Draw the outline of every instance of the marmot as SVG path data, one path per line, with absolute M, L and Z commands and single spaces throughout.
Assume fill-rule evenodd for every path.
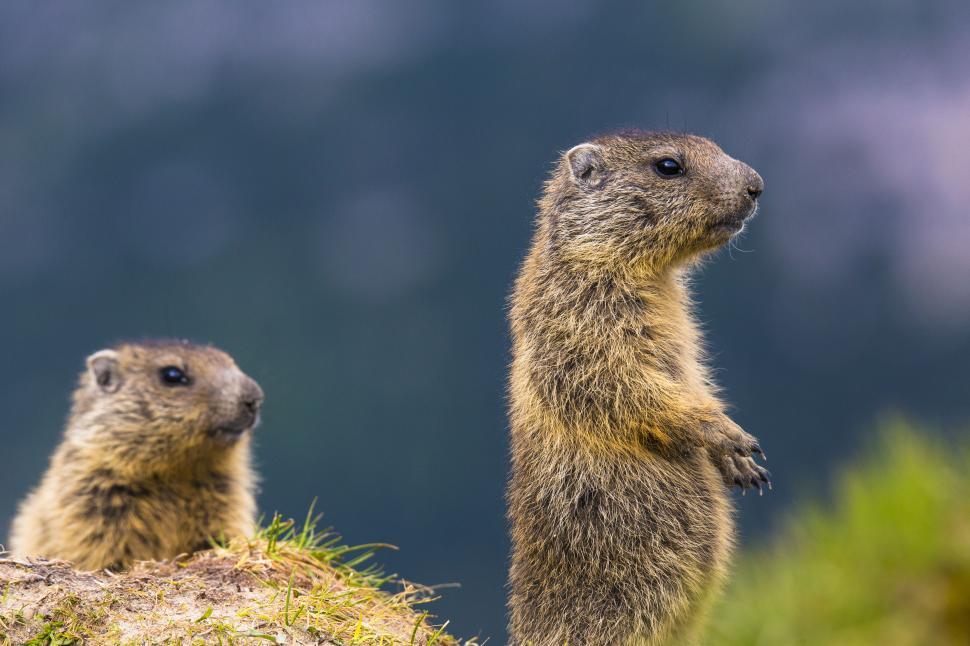
M 137 560 L 161 560 L 206 547 L 211 539 L 250 534 L 255 528 L 254 477 L 250 465 L 249 432 L 257 423 L 264 394 L 257 383 L 238 368 L 232 358 L 216 348 L 180 341 L 153 341 L 123 344 L 91 354 L 80 378 L 63 438 L 39 487 L 25 499 L 13 524 L 10 547 L 16 555 L 65 559 L 82 569 L 122 569 Z
M 755 212 L 764 181 L 753 169 L 727 155 L 710 140 L 690 135 L 634 131 L 602 136 L 574 147 L 561 156 L 538 204 L 537 230 L 515 285 L 510 314 L 513 342 L 510 393 L 512 471 L 507 496 L 513 548 L 510 573 L 510 634 L 515 645 L 652 644 L 691 641 L 700 611 L 722 583 L 735 532 L 726 486 L 751 487 L 769 483 L 768 474 L 751 456 L 763 453 L 756 440 L 728 418 L 706 365 L 686 283 L 688 273 L 698 258 L 728 242 Z

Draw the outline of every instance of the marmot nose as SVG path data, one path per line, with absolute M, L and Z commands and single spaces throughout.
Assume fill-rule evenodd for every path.
M 261 388 L 254 380 L 248 378 L 243 386 L 241 394 L 241 401 L 242 405 L 255 414 L 259 409 L 264 399 L 264 394 Z
M 753 199 L 757 199 L 763 192 L 764 188 L 764 182 L 760 175 L 752 169 L 749 168 L 746 190 L 748 195 Z

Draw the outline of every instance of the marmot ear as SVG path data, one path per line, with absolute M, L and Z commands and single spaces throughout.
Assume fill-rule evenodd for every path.
M 601 187 L 607 176 L 604 159 L 602 153 L 602 148 L 598 145 L 586 142 L 575 146 L 565 153 L 566 160 L 568 161 L 572 180 L 579 186 L 587 188 L 597 188 Z
M 115 392 L 120 388 L 122 380 L 119 368 L 118 355 L 116 351 L 107 349 L 96 352 L 87 358 L 87 367 L 91 374 L 95 384 L 103 391 L 107 393 L 111 393 Z

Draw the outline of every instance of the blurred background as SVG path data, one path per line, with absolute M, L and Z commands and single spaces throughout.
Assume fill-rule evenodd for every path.
M 865 447 L 879 416 L 899 410 L 934 428 L 955 428 L 970 417 L 970 180 L 970 5 L 963 0 L 795 1 L 475 3 L 374 0 L 272 3 L 227 0 L 165 3 L 3 3 L 0 7 L 0 303 L 0 441 L 0 536 L 4 536 L 19 499 L 36 483 L 60 434 L 74 380 L 87 354 L 120 339 L 166 335 L 213 343 L 229 351 L 268 393 L 263 426 L 256 432 L 262 510 L 301 517 L 312 500 L 348 542 L 387 541 L 401 548 L 381 556 L 389 570 L 425 584 L 459 583 L 432 607 L 454 633 L 504 643 L 506 425 L 504 393 L 508 348 L 505 299 L 531 234 L 535 198 L 556 154 L 595 133 L 626 126 L 687 130 L 708 136 L 762 173 L 767 185 L 759 215 L 735 250 L 717 255 L 695 283 L 718 376 L 741 424 L 763 441 L 777 486 L 766 498 L 738 497 L 745 548 L 773 536 L 803 492 L 826 492 L 832 470 Z

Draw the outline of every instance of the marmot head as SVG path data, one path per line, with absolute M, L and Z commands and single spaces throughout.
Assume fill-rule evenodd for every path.
M 132 469 L 176 468 L 201 461 L 224 452 L 237 443 L 257 424 L 264 395 L 258 384 L 240 370 L 230 356 L 214 347 L 197 345 L 182 341 L 149 341 L 138 343 L 126 343 L 94 353 L 87 360 L 87 368 L 81 375 L 75 395 L 69 435 L 76 444 L 91 447 L 113 465 L 132 465 Z
M 547 222 L 539 222 L 546 230 L 551 247 L 565 259 L 633 271 L 642 268 L 660 270 L 719 247 L 743 229 L 745 221 L 756 212 L 757 200 L 764 187 L 762 178 L 749 166 L 727 155 L 709 139 L 687 134 L 633 131 L 602 136 L 576 146 L 564 153 L 539 205 Z

